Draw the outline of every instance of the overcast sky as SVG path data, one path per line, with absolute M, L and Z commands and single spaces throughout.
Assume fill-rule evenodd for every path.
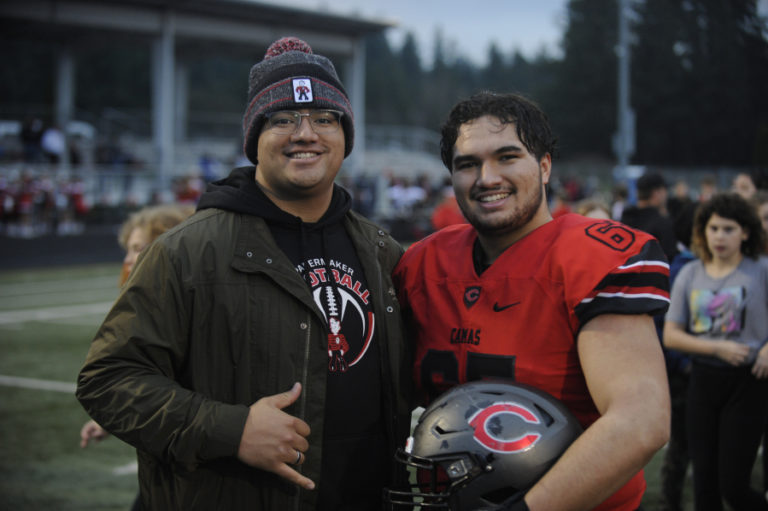
M 565 24 L 565 7 L 568 0 L 482 0 L 468 1 L 444 0 L 440 1 L 410 0 L 291 0 L 291 6 L 304 9 L 320 9 L 333 14 L 358 16 L 367 19 L 395 21 L 399 26 L 387 32 L 392 44 L 399 49 L 404 33 L 409 32 L 415 34 L 425 65 L 430 66 L 433 56 L 433 46 L 436 30 L 441 30 L 444 42 L 453 45 L 449 49 L 481 65 L 485 64 L 489 45 L 493 40 L 505 55 L 518 48 L 526 57 L 533 57 L 543 49 L 553 56 L 560 56 L 559 44 Z M 256 0 L 263 2 L 287 6 L 285 0 Z
M 424 66 L 431 65 L 434 54 L 433 44 L 438 28 L 442 33 L 444 42 L 452 46 L 447 49 L 465 57 L 479 65 L 485 65 L 489 45 L 493 40 L 505 55 L 518 48 L 526 57 L 534 57 L 543 50 L 553 56 L 561 56 L 560 44 L 566 22 L 566 7 L 569 0 L 450 0 L 433 1 L 423 0 L 291 0 L 290 5 L 297 8 L 325 11 L 334 14 L 397 22 L 397 28 L 388 30 L 387 34 L 394 47 L 400 49 L 405 32 L 411 32 L 416 36 Z M 768 16 L 768 0 L 757 0 L 758 10 L 761 15 Z M 286 0 L 254 0 L 260 2 L 286 6 Z

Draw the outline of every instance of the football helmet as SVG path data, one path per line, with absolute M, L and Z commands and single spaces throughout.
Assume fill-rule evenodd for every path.
M 384 489 L 384 500 L 389 509 L 442 509 L 454 511 L 498 508 L 504 503 L 516 500 L 540 479 L 582 431 L 580 424 L 562 403 L 547 393 L 533 387 L 517 383 L 484 381 L 458 385 L 445 393 L 427 407 L 419 419 L 405 449 L 397 449 L 396 460 L 416 469 L 410 476 L 418 481 L 407 491 Z

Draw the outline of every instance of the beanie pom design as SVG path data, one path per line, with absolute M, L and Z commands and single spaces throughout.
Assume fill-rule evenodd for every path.
M 295 37 L 284 37 L 272 43 L 266 52 L 264 58 L 265 60 L 282 54 L 291 51 L 297 51 L 312 55 L 313 52 L 310 46 L 304 41 Z
M 344 114 L 341 120 L 345 139 L 345 158 L 352 151 L 354 137 L 354 120 L 348 96 L 331 61 L 322 55 L 314 54 L 308 43 L 296 37 L 284 37 L 272 43 L 267 50 L 262 61 L 252 67 L 249 77 L 248 101 L 243 119 L 244 153 L 252 163 L 257 164 L 258 139 L 267 115 L 272 112 L 285 109 L 303 109 L 308 108 L 341 110 Z M 292 84 L 299 79 L 307 80 L 303 84 L 312 87 L 308 95 L 295 96 Z

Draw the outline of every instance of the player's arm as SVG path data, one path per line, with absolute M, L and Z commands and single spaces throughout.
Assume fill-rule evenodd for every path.
M 647 464 L 655 452 L 665 444 L 669 437 L 670 414 L 669 392 L 662 351 L 651 317 L 646 315 L 625 315 L 608 314 L 595 317 L 583 327 L 578 337 L 578 353 L 591 395 L 601 415 L 571 446 L 554 466 L 527 494 L 525 499 L 531 511 L 551 511 L 592 509 L 611 495 Z

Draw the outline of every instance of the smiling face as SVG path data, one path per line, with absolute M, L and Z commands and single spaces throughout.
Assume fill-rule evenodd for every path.
M 314 221 L 298 211 L 308 204 L 329 205 L 332 192 L 332 185 L 344 159 L 345 141 L 343 127 L 334 132 L 319 135 L 313 130 L 307 117 L 302 117 L 300 125 L 296 132 L 289 134 L 275 133 L 266 122 L 258 140 L 258 163 L 256 167 L 256 180 L 265 192 L 282 209 L 302 217 L 306 221 Z M 309 113 L 310 109 L 302 109 L 300 113 Z
M 545 200 L 544 185 L 549 182 L 551 167 L 551 156 L 547 154 L 539 160 L 520 141 L 513 123 L 502 123 L 495 117 L 486 115 L 464 124 L 460 127 L 454 148 L 452 164 L 452 181 L 457 201 L 466 218 L 477 230 L 484 248 L 492 256 L 551 219 Z

